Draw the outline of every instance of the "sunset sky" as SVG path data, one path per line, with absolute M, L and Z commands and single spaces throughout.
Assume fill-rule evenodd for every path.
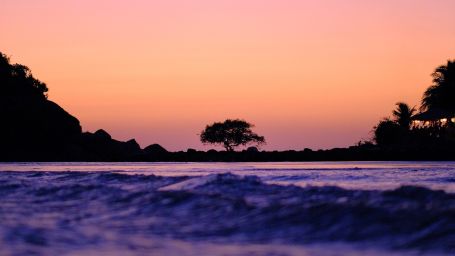
M 83 130 L 92 132 L 102 127 L 118 140 L 134 138 L 143 146 L 158 143 L 170 150 L 184 150 L 188 148 L 209 149 L 199 142 L 198 134 L 209 123 L 230 118 L 242 118 L 256 125 L 255 131 L 267 138 L 266 150 L 343 147 L 371 137 L 370 131 L 380 118 L 389 116 L 396 102 L 404 101 L 412 105 L 419 105 L 422 93 L 431 82 L 431 73 L 434 68 L 455 57 L 455 0 L 386 0 L 382 1 L 346 0 L 307 1 L 303 0 L 127 0 L 0 0 L 0 51 L 11 57 L 11 61 L 29 66 L 36 77 L 46 83 L 50 89 L 49 99 L 56 102 L 80 120 Z

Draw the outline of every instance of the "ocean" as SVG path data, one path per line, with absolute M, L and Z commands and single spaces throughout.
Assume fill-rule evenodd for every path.
M 273 162 L 269 163 L 0 163 L 0 255 L 259 255 L 455 255 L 455 162 Z

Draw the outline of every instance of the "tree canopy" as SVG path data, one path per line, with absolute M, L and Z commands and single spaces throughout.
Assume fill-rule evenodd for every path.
M 407 130 L 409 130 L 410 127 L 412 122 L 412 118 L 414 114 L 416 111 L 415 107 L 411 107 L 407 104 L 402 102 L 398 102 L 397 104 L 396 102 L 396 109 L 392 111 L 395 120 L 401 127 Z
M 448 60 L 446 65 L 442 65 L 436 68 L 432 74 L 433 78 L 433 83 L 424 93 L 422 101 L 422 110 L 438 109 L 444 111 L 449 119 L 455 115 L 455 60 L 452 61 Z
M 32 74 L 30 69 L 26 66 L 19 64 L 11 64 L 9 58 L 4 54 L 0 51 L 0 83 L 3 97 L 15 97 L 19 94 L 24 98 L 47 98 L 47 94 L 48 90 L 46 84 L 35 78 Z
M 223 122 L 216 122 L 210 125 L 207 125 L 205 129 L 201 132 L 200 137 L 201 142 L 205 143 L 216 144 L 220 144 L 224 146 L 227 151 L 234 151 L 234 148 L 242 145 L 246 145 L 252 143 L 262 144 L 265 143 L 265 138 L 253 132 L 251 128 L 255 126 L 243 120 L 239 119 L 228 119 Z
M 392 111 L 393 119 L 386 118 L 380 121 L 378 125 L 374 127 L 374 140 L 376 144 L 381 146 L 390 145 L 404 146 L 409 145 L 429 145 L 432 143 L 435 145 L 447 143 L 452 144 L 455 139 L 455 132 L 452 119 L 455 115 L 455 60 L 448 60 L 447 64 L 437 67 L 432 74 L 432 85 L 427 88 L 423 95 L 419 114 L 415 115 L 416 109 L 402 102 L 396 103 L 396 108 Z M 412 125 L 412 119 L 426 122 Z
M 401 127 L 399 123 L 396 122 L 389 119 L 385 119 L 380 121 L 378 125 L 374 128 L 374 140 L 376 144 L 382 146 L 396 144 L 400 142 L 403 137 L 405 130 Z

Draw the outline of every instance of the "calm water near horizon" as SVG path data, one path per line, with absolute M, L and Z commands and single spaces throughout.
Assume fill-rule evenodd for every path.
M 230 173 L 238 175 L 253 175 L 258 177 L 264 182 L 284 185 L 311 186 L 321 186 L 325 185 L 336 186 L 349 189 L 380 190 L 392 189 L 404 185 L 424 186 L 433 189 L 440 189 L 450 192 L 455 192 L 455 162 L 419 162 L 413 161 L 393 162 L 360 162 L 232 162 L 218 162 L 214 163 L 198 162 L 92 162 L 69 162 L 5 163 L 0 163 L 0 171 L 38 171 L 61 172 L 69 171 L 88 172 L 112 172 L 128 174 L 136 174 L 166 176 L 202 176 L 211 174 Z
M 255 163 L 0 163 L 0 255 L 245 255 L 454 255 L 455 249 L 455 162 L 277 162 Z

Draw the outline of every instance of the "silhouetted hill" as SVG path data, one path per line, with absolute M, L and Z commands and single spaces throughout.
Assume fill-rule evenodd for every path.
M 47 86 L 33 76 L 30 70 L 25 66 L 17 64 L 11 64 L 7 56 L 0 53 L 0 99 L 0 117 L 1 121 L 0 130 L 0 160 L 9 161 L 86 160 L 106 161 L 113 160 L 131 160 L 137 158 L 142 152 L 138 144 L 133 140 L 122 142 L 112 139 L 107 132 L 100 130 L 94 133 L 83 133 L 78 119 L 68 113 L 57 104 L 47 99 Z
M 141 149 L 137 142 L 133 139 L 126 142 L 122 142 L 117 140 L 112 139 L 110 135 L 106 131 L 102 130 L 99 130 L 94 133 L 82 133 L 80 146 L 81 145 L 85 153 L 83 161 L 115 161 L 138 160 L 142 153 Z
M 48 155 L 64 154 L 65 148 L 71 143 L 78 139 L 81 132 L 81 127 L 78 120 L 69 114 L 54 102 L 47 100 L 47 89 L 46 85 L 33 77 L 30 71 L 26 66 L 15 64 L 13 65 L 9 63 L 9 59 L 4 55 L 0 53 L 0 88 L 2 92 L 0 95 L 0 118 L 3 124 L 0 126 L 1 156 L 2 159 L 24 159 L 31 160 L 40 159 Z

